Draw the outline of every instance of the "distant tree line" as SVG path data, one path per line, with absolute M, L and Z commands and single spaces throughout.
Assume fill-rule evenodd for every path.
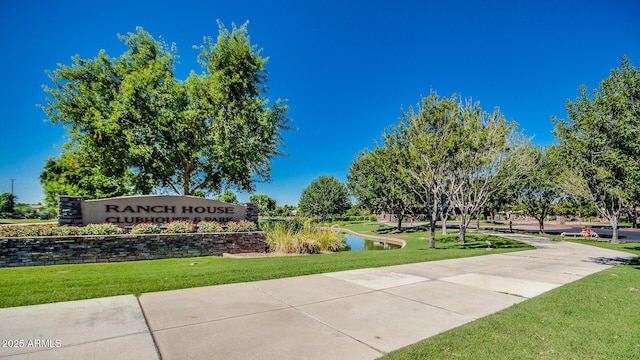
M 0 193 L 0 219 L 35 219 L 40 217 L 41 213 L 30 205 L 25 203 L 21 203 L 17 202 L 18 197 L 8 192 Z

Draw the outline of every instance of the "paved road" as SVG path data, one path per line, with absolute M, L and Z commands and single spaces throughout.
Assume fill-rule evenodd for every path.
M 0 359 L 136 359 L 375 359 L 387 353 L 491 314 L 583 277 L 608 268 L 634 256 L 626 253 L 568 242 L 556 242 L 524 235 L 508 234 L 504 235 L 535 245 L 536 250 L 371 269 L 364 269 L 274 280 L 142 294 L 139 298 L 131 295 L 40 305 L 0 309 Z

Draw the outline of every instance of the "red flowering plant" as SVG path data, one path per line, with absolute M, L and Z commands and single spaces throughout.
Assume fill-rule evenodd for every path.
M 165 232 L 170 233 L 191 233 L 196 232 L 196 227 L 192 221 L 188 220 L 177 220 L 171 222 L 167 224 Z
M 214 221 L 204 221 L 198 223 L 198 232 L 203 233 L 211 233 L 224 232 L 224 228 L 222 224 L 218 222 Z
M 130 231 L 131 234 L 157 234 L 161 232 L 161 228 L 156 224 L 148 222 L 144 222 L 146 223 L 140 223 L 133 226 Z
M 21 226 L 9 225 L 5 225 L 7 226 L 0 226 L 0 237 L 15 237 L 22 236 Z
M 82 228 L 82 235 L 107 235 L 122 234 L 124 233 L 124 229 L 114 224 L 110 223 L 104 223 L 100 224 L 89 224 Z
M 109 223 L 105 223 L 103 224 L 90 224 L 84 227 L 64 226 L 60 226 L 55 224 L 33 225 L 20 225 L 0 226 L 0 237 L 21 237 L 44 236 L 65 236 L 88 235 L 103 235 L 120 234 L 124 233 L 124 229 Z
M 236 222 L 231 222 L 227 223 L 227 232 L 247 232 L 256 231 L 257 227 L 255 223 L 249 221 L 243 220 Z

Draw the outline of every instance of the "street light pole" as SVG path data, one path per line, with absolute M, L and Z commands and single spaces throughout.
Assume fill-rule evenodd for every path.
M 11 194 L 13 197 L 14 193 L 14 181 L 17 179 L 10 179 L 11 183 Z

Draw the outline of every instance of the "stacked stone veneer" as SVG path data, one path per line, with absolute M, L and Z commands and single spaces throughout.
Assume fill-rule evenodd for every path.
M 43 237 L 9 238 L 0 238 L 0 267 L 36 266 L 42 265 L 109 262 L 113 262 L 206 256 L 215 255 L 260 252 L 266 252 L 266 246 L 263 232 L 241 232 L 239 233 L 205 233 L 128 235 Z

